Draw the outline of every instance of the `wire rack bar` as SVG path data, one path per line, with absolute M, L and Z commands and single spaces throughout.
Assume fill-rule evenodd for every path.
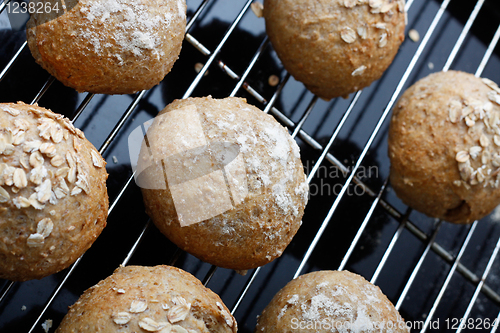
M 493 322 L 493 326 L 490 332 L 491 333 L 495 333 L 497 330 L 499 325 L 500 319 L 500 311 L 496 318 Z
M 273 95 L 269 102 L 262 104 L 266 105 L 263 111 L 264 113 L 268 114 L 271 109 L 274 105 L 278 96 L 281 94 L 282 90 L 288 81 L 290 77 L 290 74 L 288 73 L 287 72 L 285 76 L 278 86 L 277 90 L 276 91 Z
M 7 5 L 10 1 L 11 0 L 5 0 L 1 2 L 0 5 L 0 14 L 1 14 Z
M 311 113 L 318 99 L 318 97 L 314 95 L 310 102 L 308 107 L 307 107 L 305 112 L 297 123 L 291 135 L 294 140 L 295 138 L 305 122 Z
M 478 284 L 480 280 L 479 277 L 472 272 L 465 266 L 461 263 L 458 263 L 457 267 L 457 271 L 464 277 L 469 280 L 473 284 Z M 431 246 L 431 249 L 444 260 L 449 264 L 452 264 L 455 258 L 443 248 L 439 244 L 434 242 Z M 500 295 L 493 290 L 488 285 L 484 284 L 482 290 L 483 293 L 491 300 L 496 303 L 500 305 Z M 414 224 L 407 220 L 406 224 L 406 228 L 410 231 L 415 235 L 420 235 L 423 233 Z M 428 237 L 420 238 L 421 241 L 427 241 Z
M 426 241 L 426 246 L 405 287 L 396 306 L 399 308 L 430 248 L 447 262 L 453 264 L 448 275 L 450 279 L 455 271 L 459 272 L 471 282 L 477 285 L 475 293 L 469 304 L 468 313 L 474 304 L 479 292 L 483 293 L 500 304 L 500 297 L 486 285 L 485 280 L 497 255 L 500 239 L 481 278 L 476 276 L 460 263 L 460 259 L 476 226 L 476 221 L 471 228 L 456 259 L 438 244 L 434 242 L 441 223 L 436 226 L 430 237 L 408 219 L 409 211 L 404 216 L 382 198 L 387 180 L 379 191 L 375 192 L 357 178 L 355 174 L 379 131 L 382 124 L 414 67 L 443 13 L 451 0 L 445 0 L 441 6 L 391 99 L 365 146 L 341 192 L 323 223 L 327 225 L 345 191 L 351 182 L 361 185 L 368 195 L 375 197 L 370 209 L 343 260 L 341 267 L 345 266 L 375 208 L 379 205 L 400 222 L 397 234 L 405 228 L 422 241 Z M 336 128 L 328 144 L 323 146 L 301 128 L 313 109 L 317 96 L 312 99 L 301 118 L 296 124 L 274 107 L 274 103 L 290 77 L 288 73 L 280 83 L 272 97 L 268 102 L 245 81 L 268 43 L 266 36 L 243 74 L 239 76 L 235 73 L 220 60 L 216 61 L 220 68 L 231 78 L 239 80 L 231 95 L 235 95 L 242 87 L 259 101 L 266 105 L 264 112 L 270 112 L 286 125 L 289 129 L 293 129 L 292 137 L 298 136 L 314 149 L 322 152 L 307 180 L 311 181 L 320 165 L 325 159 L 343 171 L 349 170 L 329 152 L 330 148 L 358 100 L 361 92 L 357 92 Z M 185 39 L 202 53 L 209 58 L 186 92 L 184 98 L 190 96 L 245 13 L 252 1 L 247 2 L 213 53 L 188 33 Z M 464 28 L 445 65 L 444 71 L 450 67 L 484 1 L 479 0 L 472 13 Z M 101 155 L 107 149 L 144 95 L 142 91 L 128 108 L 101 148 Z M 232 309 L 231 314 L 236 311 L 260 271 L 259 268 L 253 271 Z M 480 76 L 500 37 L 500 25 L 475 75 Z M 140 244 L 151 223 L 149 219 L 122 263 L 126 265 Z M 74 265 L 53 294 L 30 331 L 31 333 L 76 266 Z M 0 74 L 0 82 L 26 46 L 26 41 Z M 124 193 L 132 182 L 134 175 L 132 175 L 125 184 L 110 207 L 111 213 Z M 188 31 L 210 0 L 204 0 L 187 26 Z M 74 119 L 78 118 L 92 98 L 93 94 L 88 94 L 78 109 Z M 204 280 L 204 284 L 208 284 L 217 268 L 213 265 Z M 321 227 L 316 234 L 318 240 L 309 247 L 311 254 L 322 235 Z M 295 275 L 299 274 L 309 258 L 310 254 L 303 259 Z M 38 100 L 48 88 L 50 79 L 48 80 L 37 96 Z M 4 291 L 0 299 L 0 304 L 12 287 L 12 282 Z M 449 282 L 448 278 L 441 290 L 443 294 Z M 435 303 L 436 308 L 442 296 L 441 292 Z M 435 311 L 434 306 L 427 320 L 429 321 Z M 5 8 L 6 1 L 0 5 L 0 12 Z M 392 252 L 392 245 L 386 251 L 387 256 Z M 413 0 L 405 3 L 408 10 Z M 176 250 L 173 261 L 180 252 Z M 393 238 L 394 244 L 399 237 Z M 379 267 L 383 267 L 384 259 Z M 377 271 L 374 277 L 378 276 Z M 75 264 L 80 261 L 80 257 Z
M 0 303 L 4 300 L 6 296 L 9 292 L 15 283 L 14 281 L 10 281 L 7 286 L 2 293 L 0 297 Z
M 125 123 L 129 118 L 146 92 L 144 89 L 143 91 L 139 92 L 130 105 L 113 130 L 105 141 L 103 145 L 99 151 L 99 152 L 102 156 L 114 139 Z
M 317 233 L 316 236 L 308 249 L 299 267 L 296 272 L 294 277 L 296 277 L 300 274 L 322 235 L 342 198 L 353 179 L 357 170 L 361 164 L 376 136 L 400 93 L 410 74 L 413 70 L 423 50 L 427 44 L 437 25 L 445 11 L 450 1 L 451 0 L 444 0 L 438 12 L 434 18 L 429 28 L 405 72 L 390 100 L 374 129 L 371 135 L 362 151 L 345 184 L 340 192 Z
M 9 71 L 13 65 L 18 59 L 20 55 L 24 50 L 27 46 L 27 41 L 25 41 L 21 47 L 18 50 L 0 73 L 0 82 L 2 81 L 5 76 Z
M 412 209 L 408 209 L 405 215 L 405 216 L 399 225 L 398 228 L 394 234 L 389 245 L 383 255 L 370 281 L 372 284 L 376 284 L 376 282 L 384 266 L 401 235 L 404 229 L 405 229 L 405 225 L 408 217 Z
M 186 41 L 187 41 L 191 44 L 201 53 L 206 56 L 208 56 L 212 53 L 207 48 L 191 35 L 192 34 L 187 33 L 185 36 Z
M 449 67 L 453 62 L 459 50 L 477 15 L 484 1 L 480 0 L 476 5 L 473 11 L 469 17 L 462 31 L 449 56 L 445 65 L 444 66 L 443 71 L 447 71 Z M 403 231 L 404 223 L 402 223 L 394 235 L 389 247 L 386 251 L 375 272 L 370 282 L 375 283 L 385 264 L 396 243 Z M 433 244 L 432 238 L 430 244 Z M 420 267 L 419 265 L 416 267 Z
M 106 140 L 99 151 L 102 156 L 106 151 L 120 130 L 133 112 L 144 95 L 147 91 L 141 91 L 136 96 Z M 73 263 L 63 279 L 53 293 L 32 326 L 29 332 L 30 333 L 34 330 L 55 298 L 56 297 L 83 257 L 83 254 L 78 260 Z M 149 224 L 148 222 L 129 252 L 125 260 L 128 261 L 133 254 L 142 239 Z M 132 181 L 134 175 L 132 175 L 126 183 L 119 195 L 121 196 Z M 110 207 L 107 214 L 110 214 L 116 205 L 120 197 L 116 197 L 115 201 Z M 211 274 L 204 279 L 207 284 L 215 271 L 212 267 Z M 92 97 L 90 93 L 82 104 L 87 105 Z M 239 22 L 244 12 L 251 2 L 248 2 L 244 10 L 240 13 L 239 18 L 236 23 Z M 225 41 L 230 36 L 227 34 L 219 46 L 219 51 Z M 46 84 L 38 95 L 42 95 L 48 88 L 45 88 Z M 235 28 L 236 24 L 234 25 L 231 31 Z M 82 113 L 79 111 L 78 115 Z M 190 86 L 194 89 L 193 85 Z
M 475 74 L 475 76 L 481 76 L 484 69 L 492 54 L 500 38 L 500 25 L 499 25 L 491 41 L 483 58 L 482 59 L 480 64 Z
M 148 219 L 147 223 L 146 223 L 135 242 L 134 243 L 131 248 L 122 262 L 121 266 L 126 266 L 136 251 L 139 245 L 142 241 L 145 235 L 149 229 L 151 225 L 151 221 L 152 220 Z
M 37 326 L 47 310 L 50 306 L 66 282 L 72 274 L 81 261 L 85 254 L 84 253 L 72 264 L 66 273 L 64 277 L 54 291 L 48 300 L 37 318 L 29 331 L 31 333 Z M 109 146 L 111 142 L 116 136 L 119 130 L 124 124 L 135 108 L 142 97 L 145 91 L 139 93 L 134 100 L 130 105 L 103 145 L 99 151 L 102 156 Z M 116 206 L 112 205 L 108 210 L 108 215 L 112 213 L 112 209 Z M 142 239 L 143 234 L 141 233 L 139 236 L 139 240 Z M 131 249 L 135 251 L 135 246 Z
M 408 292 L 415 279 L 415 278 L 419 271 L 436 238 L 442 224 L 443 220 L 439 220 L 435 226 L 434 230 L 431 237 L 428 242 L 418 262 L 414 268 L 397 302 L 395 306 L 396 309 L 399 310 L 402 304 L 405 299 Z
M 462 321 L 466 322 L 478 297 L 482 287 L 484 285 L 485 281 L 489 274 L 491 269 L 500 249 L 500 238 L 499 238 L 493 251 L 488 261 L 488 263 L 484 271 L 480 281 L 475 290 L 475 291 L 463 316 L 462 317 Z M 463 327 L 461 324 L 456 332 L 458 333 L 462 331 Z
M 344 125 L 350 115 L 361 95 L 361 91 L 357 91 L 355 95 L 348 108 L 341 119 L 334 132 L 330 138 L 326 146 L 322 148 L 322 152 L 317 161 L 310 172 L 307 178 L 309 184 L 319 168 L 321 164 L 324 160 L 330 149 Z
M 37 103 L 50 87 L 53 83 L 55 80 L 56 79 L 52 76 L 50 76 L 45 83 L 39 92 L 35 97 L 31 103 L 29 103 L 33 105 Z
M 386 179 L 383 185 L 380 190 L 378 195 L 371 205 L 370 208 L 356 234 L 349 248 L 345 254 L 341 263 L 338 268 L 339 271 L 344 270 L 344 269 L 358 242 L 368 223 L 371 218 L 373 213 L 378 205 L 388 183 L 388 179 Z
M 75 113 L 71 121 L 73 123 L 80 117 L 84 110 L 90 102 L 95 95 L 96 94 L 90 93 L 88 93 L 78 108 L 77 108 Z
M 202 282 L 202 284 L 206 287 L 214 275 L 217 269 L 217 266 L 213 265 L 211 265 L 211 266 L 205 277 Z
M 261 267 L 257 267 L 259 268 L 254 269 L 249 279 L 245 285 L 241 293 L 238 297 L 236 302 L 233 306 L 232 311 L 231 309 L 231 313 L 233 316 L 239 307 L 243 299 L 246 295 L 248 292 L 249 288 L 250 288 L 261 269 Z
M 464 41 L 470 29 L 478 14 L 484 3 L 484 0 L 478 0 L 475 6 L 460 35 L 452 50 L 450 55 L 442 70 L 444 71 L 448 71 Z
M 277 91 L 273 96 L 269 103 L 266 104 L 266 100 L 257 92 L 249 86 L 242 85 L 255 98 L 266 106 L 264 110 L 267 114 L 270 110 L 275 117 L 289 128 L 294 128 L 295 124 L 277 109 L 273 106 L 274 102 L 289 78 L 291 74 L 287 73 L 284 79 L 278 87 Z M 324 147 L 320 144 L 312 137 L 301 129 L 298 133 L 300 138 L 311 147 L 317 150 L 324 151 Z M 422 241 L 427 241 L 428 236 L 415 225 L 411 221 L 407 221 L 404 226 L 414 235 Z M 454 258 L 444 249 L 439 244 L 433 243 L 431 249 L 443 259 L 451 264 Z M 477 284 L 480 279 L 466 267 L 459 263 L 457 270 L 466 278 L 473 283 Z M 404 216 L 396 210 L 394 207 L 382 199 L 379 204 L 391 215 L 398 220 Z M 328 162 L 334 165 L 346 174 L 349 170 L 337 159 L 332 154 L 327 153 L 325 157 Z M 482 291 L 487 296 L 496 303 L 500 304 L 500 296 L 488 286 L 484 285 Z M 356 184 L 362 187 L 366 194 L 375 197 L 376 193 L 374 191 L 355 176 L 353 180 Z M 497 33 L 489 48 L 491 54 L 498 39 L 499 31 Z M 197 49 L 204 49 L 204 45 L 192 38 L 191 43 L 198 45 Z M 489 56 L 485 55 L 483 62 L 486 63 Z M 413 1 L 409 1 L 406 6 L 409 7 Z M 360 97 L 356 94 L 355 98 Z M 224 71 L 227 72 L 226 66 Z M 207 54 L 211 53 L 207 50 Z
M 32 333 L 36 327 L 43 317 L 45 313 L 48 309 L 62 288 L 82 259 L 84 255 L 82 255 L 70 266 L 63 279 L 62 280 L 51 295 L 50 297 L 41 311 L 39 315 L 28 332 Z
M 193 15 L 189 20 L 186 25 L 186 32 L 189 32 L 193 25 L 196 21 L 202 12 L 206 7 L 208 4 L 209 0 L 204 0 L 198 7 L 194 14 Z
M 251 61 L 245 70 L 238 83 L 229 96 L 234 97 L 239 90 L 242 86 L 256 63 L 259 59 L 265 48 L 268 46 L 269 42 L 268 37 L 266 36 L 259 47 L 257 51 L 254 55 Z
M 223 46 L 236 27 L 238 23 L 239 23 L 249 7 L 251 6 L 252 0 L 247 0 L 245 5 L 238 15 L 229 28 L 221 41 L 202 68 L 189 87 L 185 93 L 183 99 L 187 98 L 192 95 L 194 90 L 199 83 L 201 79 L 205 74 L 209 67 L 213 62 Z
M 306 132 L 300 129 L 299 133 L 299 137 L 311 147 L 322 152 L 324 147 Z M 404 226 L 415 236 L 421 241 L 427 242 L 428 236 L 409 220 L 406 221 Z M 391 216 L 399 221 L 405 216 L 389 203 L 382 198 L 379 203 Z M 453 264 L 453 256 L 449 254 L 446 250 L 437 243 L 433 243 L 431 249 L 444 260 L 450 264 Z M 479 278 L 466 267 L 459 262 L 457 270 L 460 273 L 473 284 L 477 284 L 479 282 Z M 325 159 L 344 173 L 348 173 L 349 169 L 333 155 L 331 153 L 327 153 Z M 295 124 L 277 109 L 273 107 L 270 109 L 275 117 L 289 128 L 293 128 Z M 500 296 L 486 284 L 483 287 L 482 292 L 495 303 L 500 304 Z M 362 181 L 355 177 L 352 179 L 357 185 L 361 186 L 364 192 L 368 195 L 375 197 L 376 193 Z
M 448 274 L 433 305 L 426 318 L 426 320 L 422 329 L 421 332 L 422 333 L 426 332 L 432 319 L 434 314 L 437 309 L 448 286 L 452 278 L 469 242 L 477 226 L 477 220 L 471 226 L 457 256 L 456 257 L 452 266 L 450 269 Z

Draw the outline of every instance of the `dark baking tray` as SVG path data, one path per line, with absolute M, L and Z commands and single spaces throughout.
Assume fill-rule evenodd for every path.
M 497 0 L 475 1 L 454 1 L 414 0 L 409 8 L 407 30 L 414 29 L 420 33 L 420 41 L 405 40 L 393 63 L 381 79 L 359 94 L 327 102 L 316 98 L 299 83 L 289 78 L 265 37 L 264 21 L 250 10 L 250 0 L 188 0 L 189 36 L 184 43 L 180 57 L 172 71 L 159 86 L 141 94 L 118 96 L 80 94 L 51 79 L 34 61 L 26 48 L 16 55 L 25 40 L 25 31 L 0 29 L 0 71 L 14 58 L 14 63 L 0 80 L 0 102 L 23 101 L 30 104 L 48 82 L 38 103 L 72 119 L 81 111 L 75 123 L 96 147 L 101 148 L 107 161 L 109 195 L 112 208 L 106 229 L 77 265 L 45 279 L 20 283 L 0 282 L 0 332 L 43 332 L 42 324 L 51 319 L 53 332 L 66 312 L 84 290 L 109 275 L 122 263 L 142 265 L 173 264 L 192 273 L 220 295 L 227 306 L 234 311 L 241 332 L 252 332 L 258 315 L 276 292 L 297 274 L 322 269 L 337 269 L 349 251 L 350 256 L 344 268 L 374 280 L 395 305 L 408 282 L 412 282 L 399 310 L 407 321 L 417 324 L 432 315 L 432 331 L 446 332 L 471 307 L 465 331 L 489 331 L 487 322 L 492 323 L 500 313 L 500 285 L 499 260 L 493 255 L 500 236 L 500 217 L 494 213 L 475 224 L 472 234 L 470 227 L 441 223 L 409 209 L 395 196 L 390 186 L 384 187 L 389 169 L 387 154 L 387 123 L 383 117 L 401 91 L 417 80 L 446 66 L 450 54 L 455 54 L 449 68 L 475 73 L 500 24 L 500 5 Z M 176 249 L 150 222 L 144 210 L 140 191 L 130 178 L 132 174 L 126 139 L 132 130 L 158 113 L 165 105 L 178 98 L 210 95 L 219 98 L 231 95 L 236 88 L 234 95 L 247 98 L 250 103 L 267 110 L 293 132 L 296 124 L 305 119 L 296 138 L 301 148 L 304 165 L 309 173 L 341 121 L 337 135 L 311 184 L 312 194 L 300 230 L 282 257 L 261 268 L 241 275 L 233 271 L 214 267 Z M 500 47 L 496 45 L 481 74 L 500 83 Z M 281 92 L 267 81 L 272 74 L 287 82 Z M 489 270 L 476 301 L 470 302 L 487 266 Z M 362 158 L 353 183 L 345 182 L 361 156 Z M 196 71 L 198 63 L 207 64 L 205 76 Z M 481 6 L 477 16 L 472 22 L 471 14 Z M 461 38 L 462 31 L 470 24 L 470 31 Z M 312 243 L 315 249 L 303 260 Z M 343 185 L 346 193 L 336 201 Z M 428 243 L 438 224 L 436 238 Z M 412 275 L 417 264 L 419 269 Z

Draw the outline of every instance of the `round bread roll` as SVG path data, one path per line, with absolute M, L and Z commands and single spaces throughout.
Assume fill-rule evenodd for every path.
M 108 202 L 106 184 L 107 174 L 103 158 L 79 129 L 75 128 L 68 119 L 41 107 L 20 103 L 16 104 L 0 104 L 0 278 L 21 281 L 32 279 L 39 279 L 57 272 L 69 266 L 89 248 L 106 225 Z
M 154 120 L 147 132 L 148 147 L 142 146 L 140 161 L 151 166 L 139 176 L 139 185 L 142 191 L 147 212 L 161 232 L 182 249 L 204 261 L 221 267 L 239 270 L 251 269 L 265 264 L 280 256 L 299 228 L 308 196 L 308 186 L 299 154 L 298 146 L 285 129 L 273 118 L 239 98 L 214 99 L 207 97 L 177 100 L 166 107 Z M 162 188 L 153 188 L 161 182 Z M 138 170 L 146 169 L 138 165 Z
M 129 94 L 142 90 L 149 89 L 159 83 L 171 69 L 180 52 L 186 26 L 186 0 L 70 0 L 63 2 L 66 8 L 59 8 L 58 12 L 51 10 L 46 10 L 32 14 L 27 24 L 27 39 L 30 50 L 37 63 L 64 84 L 81 92 L 112 94 Z M 34 3 L 50 4 L 42 8 L 55 8 L 56 4 L 61 5 L 59 0 L 38 0 Z
M 264 0 L 264 13 L 267 34 L 278 56 L 286 69 L 297 80 L 303 83 L 313 93 L 326 100 L 341 96 L 345 97 L 349 94 L 368 86 L 380 77 L 391 63 L 404 39 L 405 19 L 404 0 Z
M 99 332 L 120 332 L 124 333 L 143 332 L 170 332 L 174 333 L 191 332 L 237 332 L 237 323 L 218 295 L 202 285 L 200 281 L 190 274 L 177 268 L 162 265 L 153 267 L 130 266 L 117 268 L 112 275 L 85 291 L 76 303 L 72 305 L 55 333 L 86 332 L 90 333 Z
M 500 193 L 498 189 L 500 182 L 500 88 L 490 80 L 478 78 L 471 74 L 455 71 L 433 73 L 420 80 L 409 88 L 402 96 L 394 108 L 389 133 L 390 181 L 397 195 L 406 204 L 430 216 L 456 223 L 470 223 L 485 216 L 500 203 Z
M 291 281 L 275 295 L 259 317 L 255 332 L 277 333 L 282 332 L 374 332 L 389 333 L 410 332 L 402 317 L 379 288 L 358 275 L 347 271 L 319 271 L 303 275 Z

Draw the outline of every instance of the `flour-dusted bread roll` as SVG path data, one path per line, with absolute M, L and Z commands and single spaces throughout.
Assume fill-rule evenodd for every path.
M 391 63 L 404 39 L 405 19 L 404 0 L 264 0 L 264 14 L 267 33 L 273 46 L 285 68 L 297 80 L 302 82 L 313 93 L 326 100 L 347 95 L 368 86 L 380 77 Z
M 255 332 L 275 333 L 290 332 L 304 333 L 309 332 L 356 332 L 409 333 L 410 331 L 403 319 L 381 290 L 358 275 L 347 271 L 319 271 L 300 276 L 290 282 L 275 295 L 259 317 Z
M 64 84 L 81 92 L 113 94 L 128 94 L 154 87 L 169 73 L 180 52 L 186 26 L 186 0 L 74 0 L 64 1 L 66 8 L 63 8 L 59 0 L 38 0 L 34 2 L 50 3 L 45 8 L 53 8 L 58 4 L 59 12 L 48 10 L 32 14 L 27 24 L 27 35 L 28 45 L 35 60 L 52 75 Z
M 500 203 L 500 88 L 490 80 L 478 78 L 471 74 L 457 71 L 446 71 L 432 74 L 420 80 L 409 88 L 402 96 L 394 108 L 389 133 L 389 155 L 391 163 L 390 181 L 397 195 L 408 205 L 430 216 L 457 223 L 470 223 L 487 215 Z
M 90 247 L 106 225 L 108 203 L 105 162 L 99 153 L 85 137 L 81 131 L 75 128 L 67 118 L 40 107 L 19 103 L 17 104 L 0 104 L 0 278 L 15 280 L 39 279 L 59 271 L 69 266 Z
M 120 332 L 125 333 L 142 332 L 175 333 L 198 332 L 211 333 L 226 332 L 230 333 L 237 332 L 237 323 L 218 295 L 202 285 L 200 281 L 190 274 L 177 268 L 166 266 L 145 267 L 137 266 L 129 266 L 117 268 L 112 275 L 85 291 L 76 303 L 72 305 L 55 333 L 69 333 Z
M 215 99 L 209 97 L 176 100 L 165 108 L 154 120 L 147 132 L 148 147 L 143 145 L 138 166 L 138 183 L 141 187 L 147 212 L 161 232 L 182 249 L 204 261 L 222 267 L 240 270 L 254 268 L 265 264 L 280 256 L 299 228 L 305 205 L 308 198 L 308 186 L 300 158 L 298 146 L 286 130 L 273 117 L 246 103 L 244 99 L 236 98 Z

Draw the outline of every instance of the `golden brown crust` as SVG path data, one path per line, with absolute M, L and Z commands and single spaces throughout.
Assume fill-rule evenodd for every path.
M 406 204 L 430 216 L 456 223 L 470 223 L 485 216 L 500 203 L 499 179 L 500 155 L 500 132 L 499 128 L 500 106 L 500 95 L 496 92 L 494 83 L 475 77 L 471 74 L 455 71 L 434 73 L 412 85 L 402 96 L 394 108 L 389 133 L 389 155 L 391 162 L 391 183 L 397 194 Z M 499 99 L 495 103 L 495 94 Z
M 388 332 L 397 333 L 410 331 L 396 309 L 379 288 L 358 275 L 347 271 L 319 271 L 303 275 L 291 281 L 275 295 L 259 317 L 255 332 L 264 332 L 268 333 L 279 332 L 358 332 L 362 333 L 377 332 Z
M 106 225 L 108 202 L 106 185 L 107 173 L 105 167 L 106 163 L 90 142 L 86 140 L 82 132 L 74 127 L 67 118 L 40 107 L 31 105 L 6 103 L 0 105 L 0 212 L 0 278 L 19 280 L 39 279 L 59 271 L 69 266 L 90 247 Z
M 147 212 L 157 226 L 171 241 L 184 250 L 209 263 L 222 267 L 243 270 L 261 266 L 280 256 L 299 228 L 308 194 L 308 188 L 299 154 L 298 146 L 285 129 L 270 116 L 238 98 L 228 98 L 220 100 L 209 98 L 192 98 L 173 102 L 155 119 L 155 123 L 149 128 L 147 136 L 151 146 L 157 147 L 157 154 L 171 142 L 165 142 L 163 133 L 170 130 L 174 124 L 160 121 L 161 115 L 191 107 L 197 112 L 206 138 L 211 145 L 218 142 L 223 142 L 237 144 L 240 149 L 239 156 L 243 157 L 242 161 L 243 173 L 240 179 L 243 186 L 241 201 L 230 209 L 214 217 L 210 216 L 198 223 L 181 227 L 170 189 L 162 190 L 142 189 Z M 181 140 L 187 141 L 191 140 L 193 132 L 186 129 Z M 188 193 L 194 193 L 195 189 L 187 189 Z M 215 195 L 219 197 L 224 194 L 220 192 Z
M 319 1 L 301 0 L 264 0 L 264 15 L 266 22 L 266 30 L 272 44 L 284 66 L 296 80 L 303 82 L 310 91 L 322 98 L 328 100 L 335 97 L 344 96 L 368 86 L 380 77 L 390 64 L 404 39 L 405 20 L 404 7 L 404 0 L 393 1 L 385 0 L 323 0 Z
M 57 333 L 86 332 L 175 332 L 237 332 L 237 323 L 218 295 L 202 285 L 200 281 L 190 274 L 177 268 L 166 266 L 145 267 L 137 266 L 129 266 L 117 268 L 112 275 L 85 291 L 76 303 L 72 305 L 56 331 Z
M 36 61 L 51 74 L 64 84 L 79 91 L 110 94 L 127 94 L 150 88 L 159 83 L 172 68 L 179 55 L 185 31 L 186 21 L 186 8 L 184 0 L 134 0 L 125 2 L 120 0 L 75 0 L 66 2 L 69 11 L 61 15 L 54 15 L 54 12 L 33 14 L 27 24 L 27 35 L 28 45 Z M 47 0 L 54 6 L 59 0 Z

